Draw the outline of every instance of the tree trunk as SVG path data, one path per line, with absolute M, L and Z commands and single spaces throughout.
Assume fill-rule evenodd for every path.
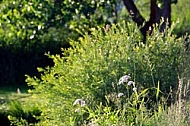
M 129 14 L 134 22 L 137 23 L 138 26 L 142 26 L 145 21 L 145 20 L 142 16 L 137 8 L 134 3 L 133 0 L 123 0 L 125 6 L 129 13 Z
M 150 0 L 150 17 L 149 21 L 145 21 L 145 20 L 142 16 L 137 8 L 134 3 L 133 0 L 123 0 L 125 6 L 128 11 L 130 16 L 131 16 L 133 21 L 138 24 L 136 25 L 140 27 L 141 27 L 140 30 L 143 36 L 144 36 L 144 40 L 146 40 L 146 36 L 147 34 L 151 34 L 153 28 L 153 24 L 160 24 L 160 22 L 162 19 L 163 17 L 163 23 L 161 24 L 160 31 L 163 32 L 165 28 L 170 27 L 171 17 L 171 1 L 169 0 L 164 0 L 162 8 L 159 8 L 156 0 Z

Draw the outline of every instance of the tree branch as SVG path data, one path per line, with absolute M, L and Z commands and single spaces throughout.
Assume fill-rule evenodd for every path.
M 152 31 L 152 27 L 154 23 L 159 23 L 161 18 L 161 16 L 160 11 L 161 11 L 159 7 L 157 6 L 156 1 L 157 0 L 150 0 L 150 17 L 149 21 L 146 22 L 144 26 L 140 29 L 144 37 L 146 37 L 147 31 L 150 35 Z
M 147 34 L 151 34 L 152 30 L 152 28 L 153 24 L 157 23 L 159 24 L 162 16 L 164 19 L 164 21 L 162 25 L 161 26 L 160 31 L 164 31 L 164 30 L 167 26 L 167 20 L 169 24 L 170 27 L 171 13 L 171 1 L 169 0 L 165 0 L 163 4 L 163 7 L 161 8 L 158 7 L 156 0 L 150 0 L 150 17 L 149 21 L 145 21 L 145 20 L 140 13 L 133 1 L 134 0 L 123 0 L 125 6 L 128 11 L 130 16 L 131 16 L 133 21 L 136 23 L 137 23 L 138 27 L 140 27 L 140 30 L 142 34 L 144 37 L 144 41 L 146 40 L 146 36 Z
M 128 11 L 130 16 L 131 16 L 133 21 L 136 23 L 137 23 L 138 26 L 142 26 L 145 21 L 145 20 L 140 13 L 136 6 L 132 0 L 123 0 L 125 6 Z

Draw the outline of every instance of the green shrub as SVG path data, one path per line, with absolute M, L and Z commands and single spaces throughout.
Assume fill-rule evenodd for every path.
M 178 19 L 179 23 L 175 29 L 174 28 L 174 32 L 180 36 L 187 34 L 185 33 L 190 34 L 190 26 L 189 24 L 190 18 L 189 14 L 190 16 L 190 10 L 188 9 L 187 9 L 190 5 L 190 1 L 184 0 L 178 0 L 178 3 L 176 4 L 172 4 L 172 11 L 171 16 L 173 21 L 177 21 Z M 183 15 L 183 17 L 180 16 L 179 18 L 179 15 Z
M 73 125 L 73 118 L 75 114 L 75 109 L 71 104 L 77 99 L 84 99 L 89 106 L 90 109 L 94 110 L 96 105 L 102 104 L 103 106 L 114 107 L 112 103 L 108 104 L 106 97 L 115 92 L 112 85 L 114 85 L 118 82 L 120 77 L 127 74 L 130 74 L 131 78 L 135 83 L 140 92 L 147 88 L 153 89 L 153 87 L 157 87 L 158 83 L 160 85 L 160 89 L 164 94 L 168 94 L 171 86 L 174 90 L 177 84 L 177 78 L 180 71 L 180 67 L 184 60 L 185 55 L 184 38 L 176 38 L 176 36 L 171 34 L 172 29 L 167 30 L 163 33 L 160 33 L 156 27 L 153 31 L 152 35 L 147 37 L 146 45 L 142 40 L 138 28 L 128 23 L 122 23 L 117 25 L 112 25 L 108 32 L 101 28 L 91 29 L 91 35 L 86 34 L 77 41 L 70 40 L 72 47 L 67 50 L 63 50 L 64 57 L 57 55 L 50 55 L 48 56 L 54 60 L 54 67 L 47 67 L 46 69 L 38 68 L 39 72 L 42 73 L 40 78 L 32 78 L 28 76 L 26 81 L 30 87 L 31 85 L 34 89 L 30 91 L 32 93 L 37 97 L 44 99 L 43 103 L 39 104 L 38 105 L 42 113 L 41 125 Z M 148 102 L 153 101 L 156 93 L 156 90 L 151 90 L 148 98 Z M 127 90 L 125 86 L 121 86 L 120 90 L 125 93 Z
M 31 106 L 27 108 L 26 109 L 23 105 L 22 106 L 20 102 L 16 101 L 11 101 L 11 102 L 7 104 L 7 108 L 8 108 L 7 112 L 7 116 L 10 121 L 11 125 L 23 126 L 24 125 L 33 125 L 39 121 L 39 116 L 41 115 L 41 111 L 36 107 L 35 106 Z

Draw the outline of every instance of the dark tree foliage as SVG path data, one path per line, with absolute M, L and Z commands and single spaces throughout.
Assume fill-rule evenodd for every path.
M 61 47 L 65 48 L 69 47 L 69 39 L 77 39 L 80 35 L 78 31 L 84 32 L 89 30 L 90 28 L 98 26 L 104 26 L 108 23 L 116 22 L 116 8 L 117 0 L 104 1 L 74 0 L 2 0 L 0 3 L 0 12 L 1 10 L 0 19 L 0 63 L 0 85 L 11 84 L 24 84 L 25 78 L 25 74 L 30 74 L 28 75 L 34 76 L 38 75 L 36 68 L 41 67 L 52 66 L 53 62 L 47 56 L 43 55 L 48 52 L 52 54 L 60 54 Z

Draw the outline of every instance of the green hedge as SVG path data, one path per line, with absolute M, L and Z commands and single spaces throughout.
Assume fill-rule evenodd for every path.
M 181 65 L 185 61 L 186 57 L 184 44 L 185 38 L 176 38 L 176 36 L 171 34 L 172 29 L 168 29 L 163 33 L 159 33 L 159 29 L 155 28 L 152 35 L 147 37 L 147 42 L 144 44 L 138 29 L 129 23 L 123 23 L 116 25 L 112 25 L 108 33 L 101 28 L 91 29 L 92 33 L 91 35 L 86 34 L 77 41 L 71 41 L 72 47 L 63 51 L 64 58 L 59 55 L 50 55 L 48 56 L 54 60 L 54 67 L 47 67 L 46 69 L 38 68 L 38 70 L 41 74 L 41 78 L 32 78 L 28 76 L 27 81 L 28 85 L 34 88 L 30 92 L 35 94 L 36 97 L 41 97 L 42 99 L 46 99 L 44 103 L 38 105 L 41 110 L 44 119 L 41 123 L 45 125 L 69 125 L 73 120 L 73 116 L 75 109 L 71 104 L 77 99 L 85 99 L 89 107 L 92 109 L 100 103 L 104 105 L 113 106 L 113 104 L 108 104 L 106 98 L 115 92 L 112 85 L 117 85 L 119 78 L 125 75 L 130 75 L 136 86 L 139 91 L 146 89 L 146 88 L 153 89 L 160 85 L 161 95 L 159 96 L 163 96 L 169 93 L 170 87 L 175 91 L 178 81 L 178 75 L 182 72 Z M 149 102 L 154 100 L 154 94 L 156 94 L 155 90 L 148 95 Z M 127 92 L 126 87 L 121 87 L 122 92 Z M 88 117 L 88 114 L 83 118 Z

